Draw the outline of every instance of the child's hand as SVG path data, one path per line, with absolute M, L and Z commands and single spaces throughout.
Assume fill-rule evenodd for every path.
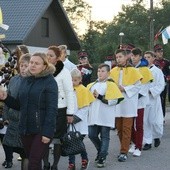
M 99 94 L 97 91 L 98 90 L 94 90 L 93 94 L 95 98 L 98 98 Z

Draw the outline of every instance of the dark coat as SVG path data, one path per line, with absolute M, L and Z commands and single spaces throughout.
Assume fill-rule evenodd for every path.
M 56 117 L 58 105 L 58 89 L 57 84 L 52 74 L 54 71 L 51 67 L 51 69 L 45 71 L 38 76 L 39 77 L 29 76 L 27 77 L 22 79 L 17 99 L 14 98 L 8 95 L 8 96 L 4 102 L 10 107 L 17 110 L 20 110 L 21 114 L 20 116 L 19 127 L 19 131 L 21 135 L 32 134 L 39 134 L 46 137 L 51 138 L 53 137 L 55 129 Z
M 5 135 L 3 139 L 3 144 L 8 145 L 6 146 L 17 147 L 23 147 L 22 144 L 20 137 L 18 128 L 19 122 L 20 112 L 16 110 L 9 108 L 5 105 L 4 110 L 4 119 L 9 121 L 9 124 Z M 9 94 L 15 98 L 18 96 L 19 89 L 22 79 L 23 78 L 19 75 L 13 76 L 10 80 L 8 87 L 8 94 Z
M 91 67 L 87 64 L 88 65 L 82 65 L 81 67 L 81 63 L 79 67 L 78 65 L 78 69 L 81 71 L 82 77 L 82 83 L 85 87 L 86 86 L 91 82 L 91 77 L 93 72 L 93 68 Z

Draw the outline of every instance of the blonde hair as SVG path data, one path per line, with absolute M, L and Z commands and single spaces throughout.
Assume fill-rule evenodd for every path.
M 147 51 L 143 54 L 148 54 L 152 56 L 152 57 L 156 57 L 155 56 L 153 51 Z
M 38 56 L 43 60 L 43 64 L 46 66 L 44 70 L 43 69 L 44 72 L 48 70 L 49 70 L 53 75 L 56 69 L 54 65 L 50 63 L 49 64 L 48 58 L 46 54 L 41 52 L 37 52 L 32 55 L 33 56 Z
M 15 50 L 15 52 L 14 52 L 17 57 L 18 61 L 19 61 L 21 55 L 24 54 L 29 53 L 29 51 L 26 45 L 18 45 Z
M 29 53 L 28 53 L 21 55 L 21 56 L 19 60 L 19 64 L 23 62 L 28 62 L 29 63 L 31 56 Z
M 29 51 L 26 45 L 21 45 L 17 46 L 18 51 L 19 50 L 24 54 L 29 53 Z
M 57 47 L 61 50 L 65 50 L 66 53 L 67 49 L 67 45 L 60 45 Z
M 70 73 L 71 73 L 71 76 L 75 78 L 75 77 L 78 78 L 82 78 L 81 72 L 77 69 L 75 68 L 73 69 L 72 69 Z

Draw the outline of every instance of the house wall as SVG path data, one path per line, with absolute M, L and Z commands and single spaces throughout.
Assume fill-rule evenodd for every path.
M 40 19 L 36 24 L 32 31 L 30 33 L 28 37 L 24 40 L 24 44 L 32 46 L 45 47 L 47 47 L 51 45 L 55 45 L 66 44 L 68 47 L 69 48 L 66 36 L 65 35 L 62 28 L 61 27 L 59 21 L 56 16 L 55 13 L 51 7 L 50 6 L 42 17 L 49 18 L 49 37 L 42 37 L 41 34 L 41 17 Z

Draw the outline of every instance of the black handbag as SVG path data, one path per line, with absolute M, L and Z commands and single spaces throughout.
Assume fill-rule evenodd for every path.
M 85 146 L 83 142 L 83 138 L 80 132 L 78 131 L 76 131 L 76 129 L 74 125 L 75 124 L 69 124 L 68 127 L 68 131 L 63 137 L 61 140 L 62 145 L 61 149 L 62 149 L 61 155 L 64 156 L 74 155 L 79 154 L 84 151 L 85 151 Z

